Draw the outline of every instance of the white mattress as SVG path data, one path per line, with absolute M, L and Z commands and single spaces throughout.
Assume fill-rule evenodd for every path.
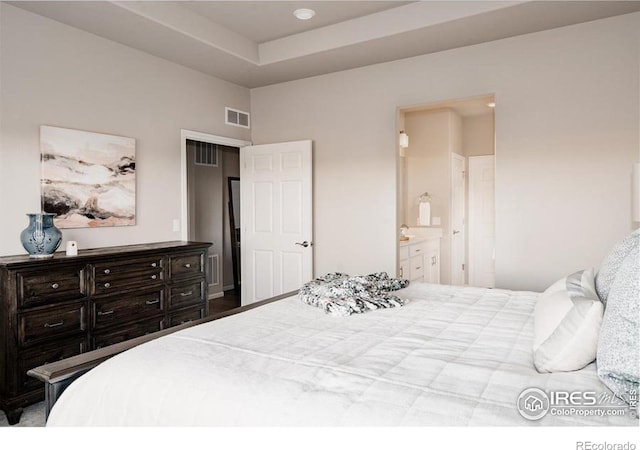
M 413 284 L 398 293 L 411 299 L 407 306 L 345 317 L 332 317 L 292 297 L 250 311 L 171 334 L 135 348 L 110 359 L 74 382 L 63 394 L 51 412 L 47 426 L 146 426 L 321 425 L 325 426 L 538 425 L 638 425 L 628 417 L 547 416 L 535 423 L 522 418 L 515 407 L 518 396 L 527 387 L 538 387 L 544 390 L 586 390 L 611 393 L 598 379 L 594 364 L 574 373 L 538 374 L 532 365 L 533 310 L 537 293 Z

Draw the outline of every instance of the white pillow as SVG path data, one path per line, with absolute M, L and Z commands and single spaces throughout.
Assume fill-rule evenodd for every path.
M 533 351 L 534 365 L 539 372 L 562 372 L 579 370 L 594 360 L 596 356 L 599 330 L 602 320 L 604 307 L 595 290 L 594 269 L 589 269 L 569 275 L 550 286 L 539 298 L 536 304 Z

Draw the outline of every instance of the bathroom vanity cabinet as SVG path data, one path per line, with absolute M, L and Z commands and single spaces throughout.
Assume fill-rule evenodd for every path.
M 413 237 L 406 241 L 400 242 L 399 253 L 399 267 L 398 276 L 407 280 L 439 284 L 440 282 L 440 237 Z

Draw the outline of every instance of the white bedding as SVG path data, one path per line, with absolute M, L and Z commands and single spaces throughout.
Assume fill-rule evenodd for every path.
M 626 416 L 589 417 L 548 415 L 536 422 L 525 420 L 516 409 L 517 396 L 528 386 L 546 390 L 593 391 L 611 393 L 598 379 L 594 364 L 573 373 L 539 374 L 532 364 L 533 310 L 537 293 L 417 284 L 412 284 L 397 295 L 411 299 L 407 306 L 344 317 L 331 317 L 294 297 L 159 338 L 110 359 L 74 382 L 59 399 L 50 415 L 47 426 L 146 426 L 321 425 L 325 426 L 540 425 L 638 425 L 638 421 Z

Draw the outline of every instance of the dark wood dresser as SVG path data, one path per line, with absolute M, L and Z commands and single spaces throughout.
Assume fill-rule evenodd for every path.
M 207 251 L 210 243 L 176 241 L 85 250 L 81 250 L 77 256 L 67 256 L 63 253 L 56 253 L 52 259 L 30 259 L 27 255 L 0 257 L 0 407 L 6 414 L 10 425 L 18 422 L 24 406 L 41 400 L 44 396 L 43 384 L 25 374 L 29 369 L 88 351 L 103 347 L 208 316 L 206 271 Z

